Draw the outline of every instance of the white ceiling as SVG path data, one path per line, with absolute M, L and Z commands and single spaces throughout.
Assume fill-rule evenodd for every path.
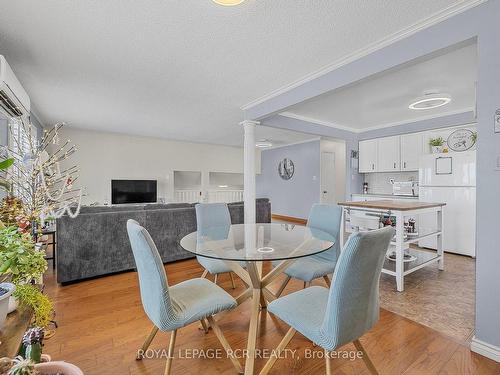
M 356 131 L 363 131 L 372 128 L 381 127 L 405 123 L 425 118 L 441 116 L 447 114 L 469 111 L 475 107 L 475 83 L 477 79 L 477 44 L 470 44 L 424 60 L 408 64 L 349 86 L 321 96 L 289 108 L 284 116 L 306 119 L 329 126 L 345 128 Z M 409 110 L 408 105 L 416 98 L 423 95 L 427 90 L 436 90 L 441 93 L 451 94 L 452 100 L 448 105 L 423 111 Z
M 59 0 L 48 1 L 30 0 L 0 0 L 0 53 L 5 56 L 28 92 L 39 116 L 46 125 L 62 119 L 74 127 L 204 142 L 240 145 L 242 131 L 237 125 L 242 119 L 241 106 L 367 46 L 425 19 L 450 6 L 473 1 L 445 0 L 354 0 L 332 1 L 248 0 L 239 7 L 221 7 L 208 0 L 187 1 Z

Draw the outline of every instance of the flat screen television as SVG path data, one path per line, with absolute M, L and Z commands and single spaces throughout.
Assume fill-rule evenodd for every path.
M 112 192 L 111 196 L 112 204 L 142 203 L 153 203 L 157 202 L 157 180 L 111 180 L 111 187 Z

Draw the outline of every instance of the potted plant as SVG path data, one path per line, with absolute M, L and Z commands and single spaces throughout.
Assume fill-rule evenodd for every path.
M 437 138 L 432 138 L 429 140 L 429 144 L 431 147 L 432 153 L 439 153 L 442 151 L 442 147 L 444 143 L 444 139 L 441 137 L 435 137 Z
M 62 361 L 51 361 L 39 363 L 36 364 L 29 359 L 25 359 L 19 356 L 14 359 L 6 358 L 0 358 L 0 374 L 4 375 L 53 375 L 57 374 L 72 375 L 85 375 L 79 368 L 72 364 Z
M 15 288 L 14 284 L 10 283 L 0 283 L 0 328 L 2 327 L 5 321 L 8 312 L 10 295 L 11 296 L 15 289 Z
M 50 316 L 52 309 L 52 302 L 33 284 L 40 281 L 44 272 L 47 270 L 47 262 L 44 257 L 46 253 L 37 249 L 31 238 L 30 233 L 22 233 L 17 226 L 6 226 L 0 222 L 0 281 L 7 281 L 12 283 L 17 287 L 12 296 L 18 299 L 22 305 L 32 308 L 34 312 L 34 319 L 36 326 L 45 327 L 50 320 Z
M 24 335 L 22 341 L 24 345 L 25 349 L 25 357 L 35 363 L 40 363 L 42 359 L 42 344 L 44 336 L 44 330 L 39 327 L 33 327 L 28 330 Z
M 35 369 L 35 364 L 31 361 L 29 359 L 25 359 L 19 356 L 12 360 L 6 359 L 2 359 L 3 364 L 8 370 L 7 375 L 36 375 L 37 373 Z

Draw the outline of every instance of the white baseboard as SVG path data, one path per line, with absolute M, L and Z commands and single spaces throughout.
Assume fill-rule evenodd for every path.
M 497 362 L 500 362 L 500 347 L 495 346 L 487 343 L 480 340 L 475 337 L 472 338 L 471 347 L 471 351 L 472 351 L 479 354 L 484 356 Z

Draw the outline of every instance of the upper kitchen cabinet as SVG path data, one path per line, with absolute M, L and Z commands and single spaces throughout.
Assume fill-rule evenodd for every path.
M 400 136 L 391 136 L 393 137 L 378 138 L 378 172 L 385 172 L 400 171 L 401 155 Z
M 378 142 L 377 138 L 372 140 L 365 140 L 359 142 L 359 172 L 362 173 L 375 172 L 378 168 L 377 158 L 378 160 Z
M 401 136 L 401 171 L 418 171 L 419 158 L 424 152 L 423 136 L 420 132 L 416 134 L 409 134 Z

